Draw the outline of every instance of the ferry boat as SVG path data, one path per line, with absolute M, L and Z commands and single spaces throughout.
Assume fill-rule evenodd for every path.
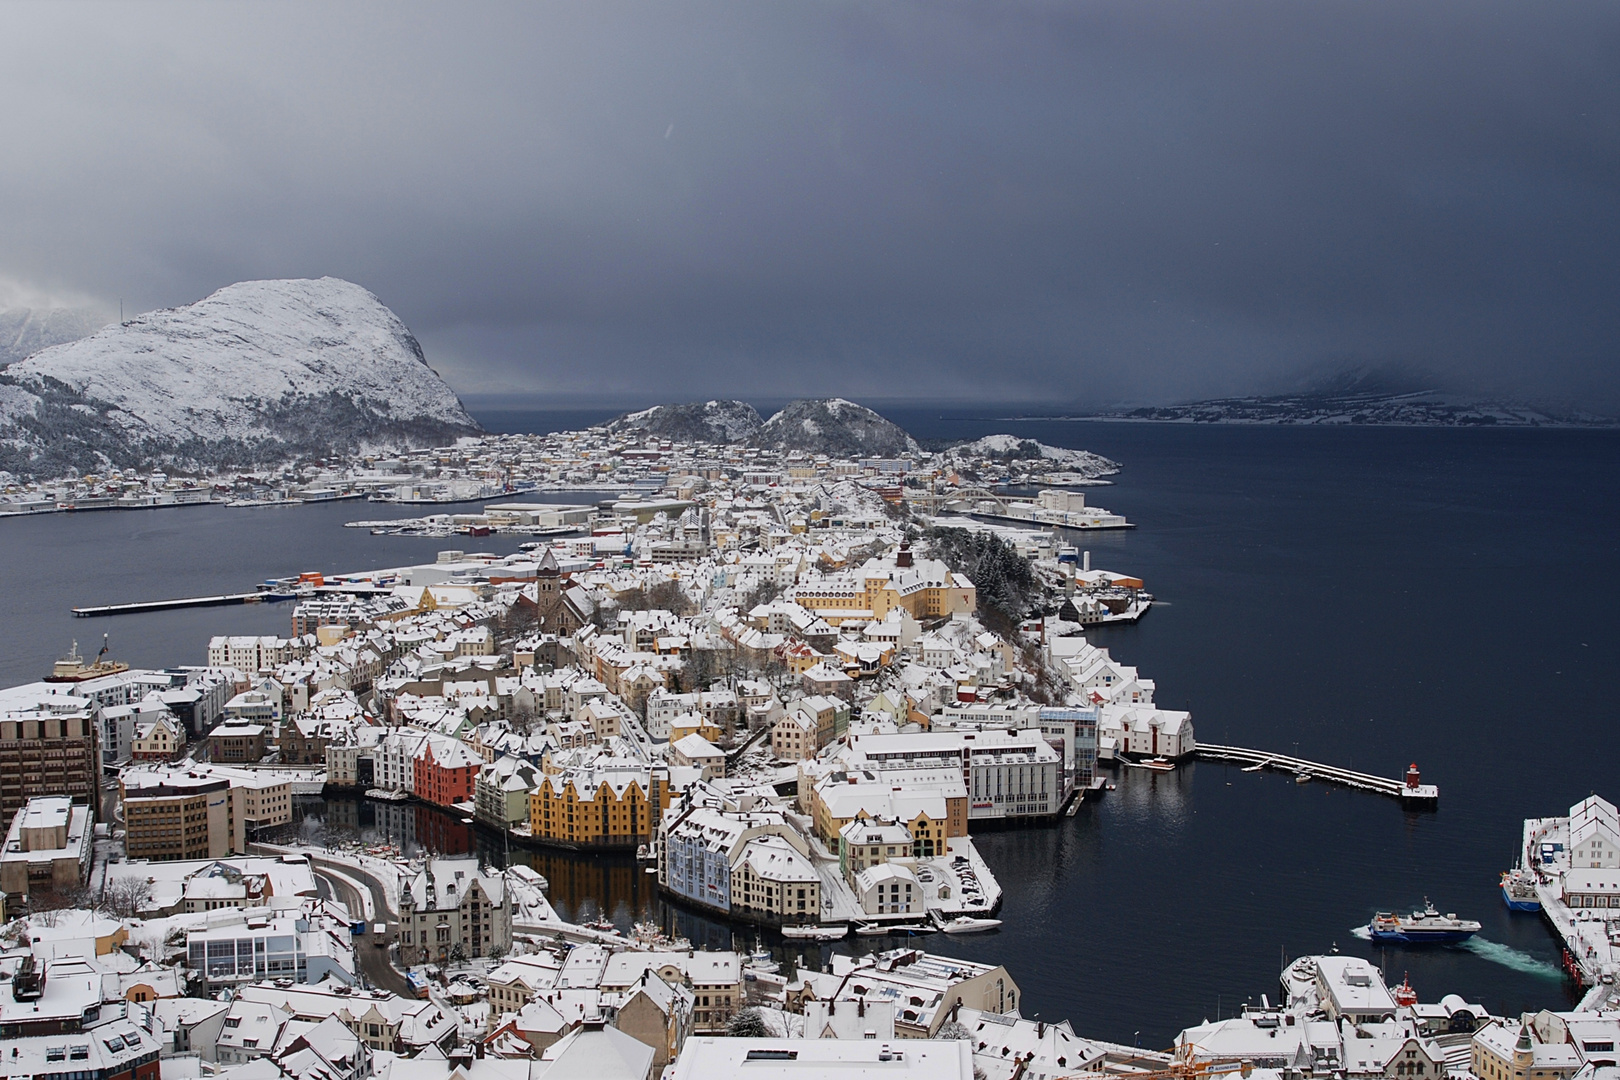
M 848 924 L 837 924 L 833 925 L 786 925 L 781 928 L 782 937 L 793 939 L 824 941 L 833 941 L 842 939 L 847 936 L 849 929 Z
M 1535 888 L 1535 881 L 1532 873 L 1521 868 L 1516 868 L 1501 875 L 1500 888 L 1507 907 L 1512 911 L 1537 912 L 1541 910 L 1541 904 Z
M 89 663 L 79 654 L 77 640 L 73 641 L 68 655 L 55 661 L 51 675 L 45 677 L 44 682 L 59 683 L 81 682 L 107 675 L 117 674 L 129 670 L 129 664 L 103 659 L 108 651 L 107 637 L 105 634 L 103 645 L 94 662 Z
M 1420 945 L 1459 942 L 1469 939 L 1480 931 L 1482 925 L 1476 921 L 1459 919 L 1454 913 L 1440 914 L 1425 897 L 1425 908 L 1406 917 L 1384 912 L 1377 913 L 1368 928 L 1373 941 Z

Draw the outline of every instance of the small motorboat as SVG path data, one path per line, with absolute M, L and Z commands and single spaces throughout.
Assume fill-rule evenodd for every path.
M 765 974 L 776 974 L 781 970 L 780 965 L 767 950 L 760 948 L 751 953 L 745 966 L 752 971 Z
M 947 934 L 960 934 L 973 933 L 991 930 L 997 928 L 1002 925 L 1002 920 L 994 918 L 979 918 L 963 915 L 941 923 L 939 929 Z

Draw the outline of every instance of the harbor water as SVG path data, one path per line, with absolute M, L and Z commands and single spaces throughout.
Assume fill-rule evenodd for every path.
M 1527 816 L 1559 813 L 1591 791 L 1620 797 L 1613 767 L 1620 745 L 1612 677 L 1620 665 L 1620 436 L 1612 432 L 1199 426 L 961 420 L 930 411 L 885 411 L 920 438 L 967 438 L 1000 430 L 1099 452 L 1125 465 L 1112 486 L 1088 489 L 1088 499 L 1126 515 L 1138 529 L 1081 537 L 1094 566 L 1140 575 L 1160 601 L 1139 624 L 1098 629 L 1093 638 L 1156 682 L 1161 707 L 1191 709 L 1198 736 L 1398 777 L 1413 760 L 1442 793 L 1438 810 L 1413 812 L 1384 797 L 1204 762 L 1163 775 L 1123 769 L 1114 792 L 1050 828 L 982 833 L 977 843 L 1006 890 L 1000 931 L 970 937 L 921 939 L 928 949 L 1006 964 L 1022 988 L 1025 1015 L 1070 1019 L 1081 1034 L 1163 1048 L 1178 1029 L 1273 995 L 1282 957 L 1339 948 L 1380 962 L 1394 982 L 1406 972 L 1425 1001 L 1454 991 L 1499 1013 L 1568 1003 L 1554 940 L 1537 916 L 1508 913 L 1496 888 Z M 0 675 L 12 683 L 40 676 L 75 634 L 92 653 L 108 630 L 116 657 L 137 665 L 201 663 L 210 633 L 286 633 L 290 604 L 72 620 L 70 606 L 239 591 L 266 577 L 423 561 L 445 546 L 508 552 L 519 539 L 372 537 L 341 522 L 389 515 L 351 504 L 251 510 L 212 507 L 0 520 L 9 619 L 0 625 Z M 702 944 L 726 944 L 725 927 L 663 905 L 633 860 L 513 850 L 551 879 L 555 904 L 565 915 L 658 916 Z M 428 808 L 333 799 L 305 801 L 299 830 L 309 839 L 388 836 L 427 849 L 507 856 L 503 842 Z M 1380 949 L 1352 933 L 1376 911 L 1419 906 L 1424 897 L 1485 927 L 1469 945 L 1421 950 Z M 548 414 L 504 414 L 491 427 L 546 430 Z M 817 955 L 798 942 L 781 953 Z

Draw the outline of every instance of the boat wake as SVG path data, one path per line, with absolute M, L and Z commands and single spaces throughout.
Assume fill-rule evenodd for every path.
M 1363 925 L 1351 929 L 1350 932 L 1356 938 L 1363 941 L 1371 941 L 1372 937 L 1371 932 L 1368 926 Z
M 1466 942 L 1464 947 L 1487 960 L 1516 971 L 1549 979 L 1561 979 L 1564 975 L 1555 964 L 1538 958 L 1520 950 L 1498 943 L 1476 937 Z

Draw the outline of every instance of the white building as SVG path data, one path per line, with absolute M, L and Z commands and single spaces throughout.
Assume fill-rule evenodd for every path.
M 921 914 L 924 909 L 922 889 L 911 867 L 897 863 L 880 863 L 853 874 L 853 887 L 864 912 L 871 915 L 900 915 Z
M 1569 825 L 1569 858 L 1571 867 L 1579 869 L 1620 869 L 1620 816 L 1615 806 L 1599 796 L 1592 795 L 1571 807 Z

